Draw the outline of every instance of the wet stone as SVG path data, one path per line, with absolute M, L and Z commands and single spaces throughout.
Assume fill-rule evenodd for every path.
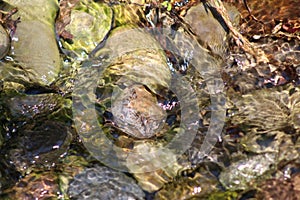
M 293 143 L 291 135 L 287 134 L 283 132 L 275 131 L 271 131 L 267 133 L 263 133 L 257 132 L 253 130 L 253 131 L 247 133 L 247 135 L 243 136 L 240 140 L 241 145 L 242 145 L 244 150 L 251 153 L 257 153 L 259 154 L 271 152 L 277 153 L 277 157 L 276 162 L 280 162 L 284 161 L 289 162 L 299 157 L 299 154 Z
M 50 85 L 58 75 L 61 65 L 59 52 L 55 37 L 54 24 L 55 19 L 58 8 L 58 2 L 54 0 L 34 0 L 26 2 L 17 0 L 4 1 L 18 9 L 17 13 L 13 15 L 13 19 L 17 20 L 20 16 L 20 23 L 18 23 L 17 27 L 12 39 L 10 57 L 17 63 L 18 67 L 25 73 L 25 77 L 30 79 L 30 82 L 32 82 L 43 85 Z M 13 70 L 9 73 L 15 73 Z M 31 50 L 27 50 L 29 46 Z
M 233 190 L 244 190 L 257 180 L 266 177 L 270 176 L 270 173 L 275 170 L 274 167 L 276 157 L 276 153 L 268 153 L 264 154 L 252 156 L 249 156 L 248 158 L 241 160 L 231 164 L 228 168 L 221 172 L 219 179 L 222 184 L 226 189 Z
M 11 191 L 7 196 L 11 199 L 24 199 L 29 200 L 38 199 L 42 200 L 51 199 L 57 199 L 59 195 L 59 189 L 58 184 L 57 177 L 54 171 L 45 171 L 43 172 L 39 171 L 37 172 L 33 172 L 23 178 L 13 187 Z
M 228 29 L 224 22 L 220 16 L 215 17 L 216 13 L 215 8 L 206 6 L 202 3 L 189 9 L 186 16 L 184 18 L 188 24 L 189 23 L 203 43 L 208 47 L 212 49 L 213 53 L 215 53 L 221 56 L 225 53 L 226 40 Z
M 67 127 L 63 124 L 59 122 L 51 121 L 44 121 L 42 125 L 29 124 L 23 127 L 22 126 L 22 130 L 18 130 L 18 135 L 14 138 L 11 141 L 5 148 L 7 152 L 9 158 L 20 172 L 28 171 L 34 165 L 40 165 L 49 167 L 58 162 L 59 158 L 65 154 L 69 147 L 71 139 L 71 135 Z
M 9 36 L 7 32 L 1 24 L 0 27 L 0 59 L 1 59 L 9 52 L 10 46 L 10 40 Z
M 288 89 L 280 92 L 275 90 L 267 89 L 263 89 L 258 91 L 254 91 L 253 93 L 249 93 L 241 97 L 230 99 L 238 109 L 234 114 L 231 119 L 234 124 L 240 124 L 244 125 L 243 128 L 256 128 L 260 130 L 282 130 L 286 127 L 290 126 L 290 120 L 287 119 L 290 113 L 289 104 L 289 98 Z
M 116 94 L 115 100 L 112 104 L 112 109 L 114 116 L 114 120 L 117 124 L 118 127 L 129 135 L 139 138 L 148 138 L 153 136 L 157 133 L 164 123 L 166 115 L 165 111 L 159 106 L 156 97 L 146 90 L 145 86 L 139 85 L 135 85 L 126 88 Z
M 81 173 L 75 176 L 73 181 L 71 181 L 69 186 L 68 193 L 70 198 L 79 200 L 90 199 L 98 200 L 107 199 L 125 200 L 132 199 L 144 199 L 145 194 L 143 192 L 135 182 L 133 179 L 120 172 L 114 170 L 103 166 L 96 166 L 91 168 L 87 168 Z
M 67 112 L 68 106 L 70 102 L 69 100 L 62 97 L 61 95 L 53 93 L 47 93 L 43 94 L 38 94 L 32 95 L 18 94 L 12 97 L 3 97 L 3 105 L 6 109 L 9 117 L 15 121 L 22 122 L 26 121 L 27 122 L 35 120 L 39 118 L 43 118 L 52 116 L 56 115 L 66 119 L 68 118 L 68 115 L 63 115 L 68 113 Z
M 85 150 L 79 149 L 83 151 L 76 151 L 73 149 L 69 149 L 68 154 L 65 158 L 62 159 L 62 163 L 61 161 L 57 166 L 60 170 L 58 174 L 58 175 L 60 190 L 63 195 L 66 199 L 69 198 L 67 194 L 67 189 L 68 191 L 70 181 L 72 181 L 75 176 L 76 175 L 82 172 L 89 165 L 88 161 L 89 157 L 87 154 L 85 156 L 83 152 Z
M 107 5 L 102 3 L 91 1 L 86 0 L 82 0 L 75 3 L 72 7 L 70 12 L 70 16 L 60 16 L 66 18 L 70 18 L 68 23 L 65 27 L 65 31 L 69 32 L 73 37 L 68 41 L 61 40 L 63 47 L 67 50 L 73 51 L 80 61 L 81 60 L 88 58 L 88 54 L 103 40 L 108 33 L 111 27 L 113 16 L 111 8 Z

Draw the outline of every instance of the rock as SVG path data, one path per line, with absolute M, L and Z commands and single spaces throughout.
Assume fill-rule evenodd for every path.
M 222 18 L 219 14 L 216 19 L 216 10 L 212 7 L 207 7 L 202 3 L 189 9 L 185 17 L 184 16 L 185 21 L 189 24 L 203 43 L 207 47 L 211 48 L 212 52 L 221 56 L 225 54 L 226 48 L 226 40 L 228 29 L 224 22 L 222 23 Z
M 18 8 L 18 12 L 12 17 L 16 19 L 19 17 L 21 22 L 17 24 L 17 28 L 15 33 L 12 38 L 11 49 L 11 55 L 21 68 L 25 71 L 32 82 L 44 85 L 49 85 L 57 76 L 61 66 L 58 47 L 56 41 L 54 27 L 54 22 L 58 9 L 58 2 L 54 0 L 36 0 L 30 1 L 6 0 L 7 3 Z
M 133 199 L 140 200 L 144 199 L 145 195 L 133 179 L 120 172 L 114 170 L 103 166 L 96 166 L 91 168 L 87 168 L 81 173 L 76 175 L 73 181 L 71 181 L 68 191 L 68 193 L 71 199 L 75 199 L 82 200 L 86 199 L 101 200 L 105 199 L 124 200 Z

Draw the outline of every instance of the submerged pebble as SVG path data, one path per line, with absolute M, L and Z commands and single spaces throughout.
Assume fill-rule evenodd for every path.
M 143 85 L 130 86 L 119 92 L 119 94 L 114 94 L 117 96 L 112 104 L 112 109 L 114 116 L 114 121 L 117 123 L 118 127 L 129 135 L 139 138 L 149 138 L 153 136 L 157 133 L 164 123 L 166 115 L 162 108 L 158 105 L 156 97 L 146 90 Z
M 271 176 L 271 173 L 275 171 L 274 167 L 276 156 L 276 154 L 272 153 L 267 153 L 260 155 L 250 156 L 240 161 L 234 163 L 224 170 L 220 175 L 219 179 L 222 184 L 226 189 L 233 190 L 244 190 L 248 187 L 253 183 L 255 183 L 255 180 L 261 178 Z
M 70 133 L 67 127 L 63 124 L 59 122 L 51 121 L 44 121 L 43 124 L 29 124 L 22 127 L 22 129 L 18 130 L 18 135 L 12 139 L 9 144 L 5 147 L 7 154 L 8 159 L 14 164 L 18 171 L 25 173 L 31 172 L 33 166 L 41 166 L 50 167 L 54 165 L 59 162 L 59 158 L 63 157 L 67 151 L 69 147 L 72 138 Z
M 56 41 L 54 29 L 54 23 L 57 11 L 58 11 L 58 2 L 54 0 L 42 0 L 44 1 L 37 0 L 29 1 L 7 0 L 5 2 L 18 9 L 17 13 L 13 15 L 13 19 L 20 17 L 20 21 L 17 25 L 17 28 L 12 38 L 11 49 L 10 55 L 18 64 L 26 74 L 26 77 L 31 80 L 29 81 L 43 85 L 49 85 L 56 78 L 61 67 L 61 62 L 58 47 Z
M 107 199 L 124 200 L 133 199 L 144 199 L 145 195 L 144 193 L 135 182 L 133 179 L 120 172 L 114 170 L 103 166 L 96 166 L 91 168 L 87 168 L 81 173 L 76 175 L 70 183 L 68 191 L 70 198 L 75 199 L 81 200 L 88 199 L 98 200 Z
M 217 14 L 215 8 L 209 7 L 205 4 L 201 3 L 189 9 L 185 17 L 184 18 L 189 25 L 194 29 L 197 35 L 201 40 L 207 47 L 211 48 L 212 52 L 221 56 L 223 56 L 226 50 L 226 40 L 228 31 L 229 31 L 224 21 L 221 16 L 213 16 Z
M 19 181 L 16 184 L 12 189 L 10 193 L 6 194 L 9 198 L 7 199 L 17 199 L 30 200 L 37 199 L 41 200 L 52 199 L 57 199 L 59 195 L 59 190 L 57 177 L 54 171 L 36 171 L 38 172 L 33 172 L 27 175 Z
M 287 130 L 288 127 L 293 128 L 299 128 L 299 116 L 298 114 L 300 105 L 298 101 L 299 97 L 299 91 L 295 90 L 291 96 L 291 92 L 294 90 L 293 86 L 281 87 L 283 88 L 278 87 L 278 89 L 263 89 L 252 92 L 241 96 L 237 98 L 233 97 L 227 102 L 232 102 L 236 108 L 231 109 L 233 111 L 231 119 L 234 124 L 244 125 L 243 129 L 253 128 L 257 128 L 259 130 Z
M 63 47 L 74 52 L 79 60 L 86 59 L 93 49 L 103 40 L 110 30 L 113 17 L 113 13 L 111 8 L 107 5 L 103 3 L 95 2 L 86 0 L 82 0 L 75 4 L 71 11 L 69 24 L 66 25 L 65 30 L 69 32 L 73 37 L 70 42 L 62 40 Z

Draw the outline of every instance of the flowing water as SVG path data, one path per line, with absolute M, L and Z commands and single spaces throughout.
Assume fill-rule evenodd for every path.
M 300 13 L 298 0 L 273 0 L 222 1 L 223 8 L 218 0 L 204 1 L 145 1 L 39 0 L 30 1 L 7 0 L 0 2 L 1 15 L 0 44 L 0 113 L 0 199 L 202 199 L 300 199 L 300 50 Z M 250 52 L 246 40 L 254 50 Z M 238 38 L 234 31 L 242 34 Z

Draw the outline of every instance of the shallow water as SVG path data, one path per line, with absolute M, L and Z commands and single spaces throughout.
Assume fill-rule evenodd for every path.
M 0 67 L 1 82 L 0 95 L 1 124 L 0 131 L 0 199 L 178 199 L 295 199 L 300 198 L 300 138 L 300 101 L 299 78 L 300 74 L 299 13 L 296 1 L 247 1 L 252 17 L 243 4 L 236 3 L 226 4 L 230 17 L 236 29 L 251 42 L 257 52 L 263 51 L 268 62 L 258 63 L 256 58 L 236 43 L 227 26 L 217 20 L 213 1 L 196 6 L 194 1 L 174 1 L 158 4 L 150 3 L 146 8 L 140 5 L 114 2 L 109 3 L 71 0 L 67 1 L 52 1 L 51 16 L 43 16 L 40 21 L 51 26 L 46 32 L 51 39 L 43 39 L 52 45 L 33 43 L 22 27 L 26 21 L 32 22 L 30 17 L 23 19 L 16 28 L 23 31 L 22 36 L 14 35 L 27 44 L 21 48 L 12 44 L 13 49 L 1 60 Z M 76 16 L 87 16 L 83 24 L 86 30 L 94 33 L 82 36 Z M 0 3 L 3 10 L 18 6 L 18 1 L 4 1 L 11 4 Z M 24 6 L 13 18 L 28 12 L 34 12 L 34 20 L 40 13 L 34 10 L 28 11 Z M 54 17 L 58 13 L 59 3 L 61 12 L 56 19 L 56 31 L 54 35 Z M 62 28 L 73 19 L 75 29 L 72 33 L 72 25 Z M 24 60 L 17 51 L 31 55 Z M 51 49 L 59 52 L 58 59 Z M 56 71 L 56 63 L 62 68 Z M 93 19 L 95 12 L 99 18 Z

